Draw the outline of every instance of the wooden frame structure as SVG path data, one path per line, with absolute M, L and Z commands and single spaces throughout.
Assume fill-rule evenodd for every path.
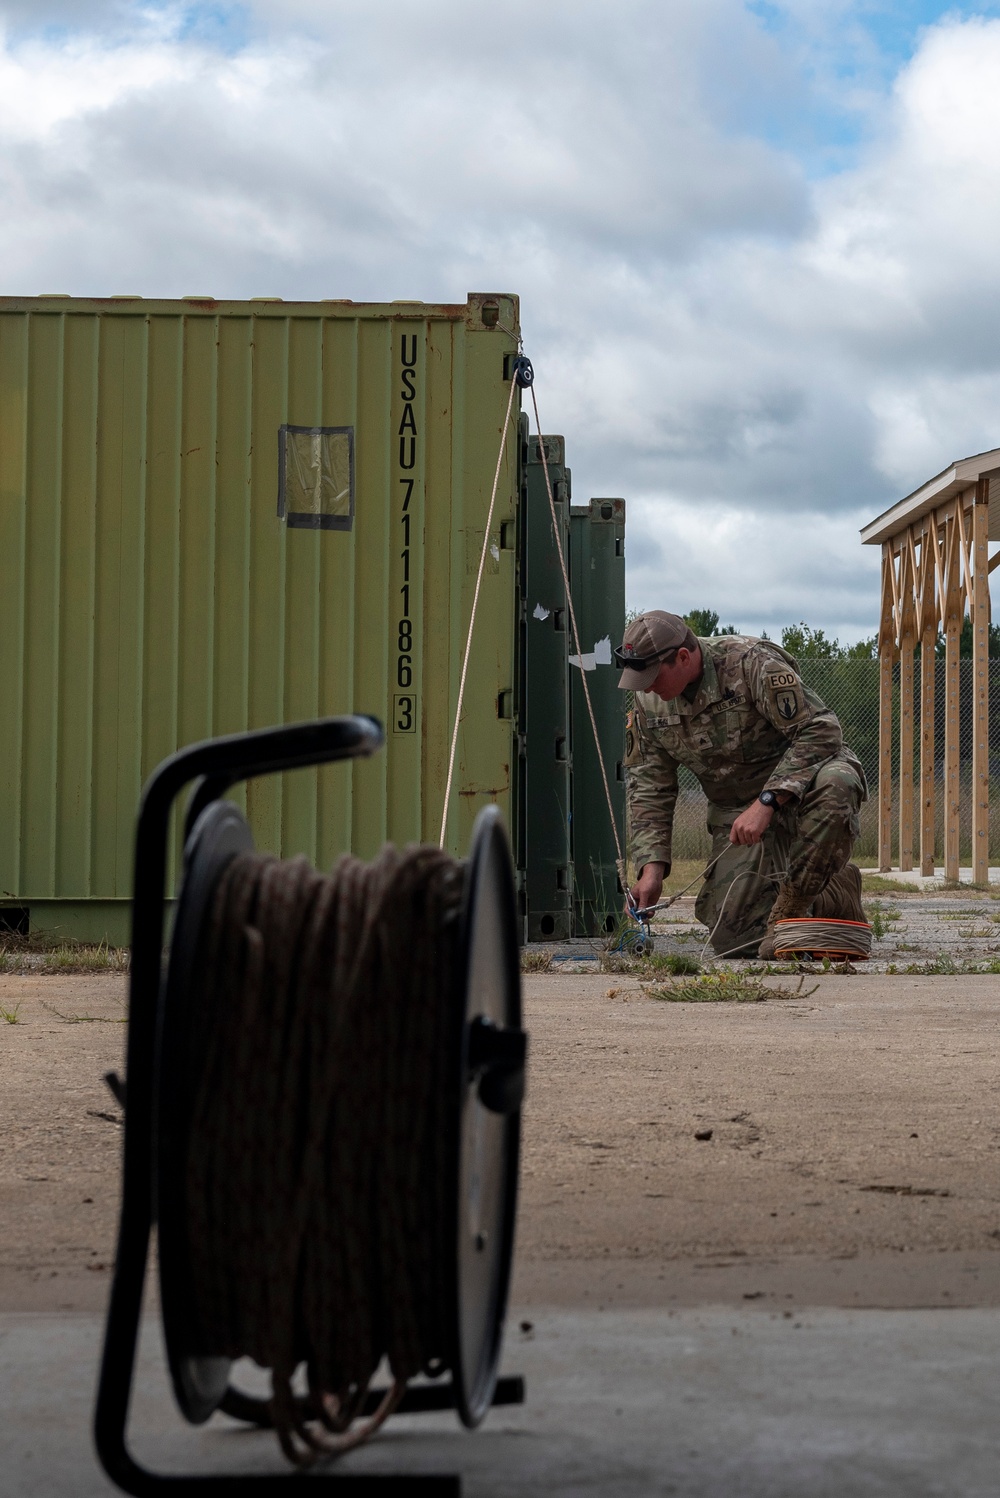
M 899 744 L 898 869 L 913 870 L 917 838 L 920 873 L 931 876 L 935 869 L 935 650 L 939 630 L 945 637 L 944 870 L 947 880 L 959 879 L 960 699 L 959 647 L 964 617 L 969 614 L 973 631 L 972 875 L 976 884 L 989 881 L 989 572 L 1000 563 L 1000 554 L 988 559 L 988 540 L 1000 538 L 1000 448 L 958 461 L 862 529 L 862 541 L 882 548 L 881 607 L 878 641 L 880 676 L 878 847 L 879 869 L 888 872 L 892 866 L 893 666 L 899 664 Z M 915 724 L 915 651 L 920 646 L 920 725 Z M 919 777 L 914 785 L 914 734 L 919 731 Z

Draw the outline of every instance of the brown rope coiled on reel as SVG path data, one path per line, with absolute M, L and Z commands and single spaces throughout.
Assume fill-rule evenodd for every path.
M 452 1205 L 447 1198 L 458 1085 L 455 1051 L 459 915 L 464 865 L 435 848 L 418 844 L 401 851 L 388 845 L 370 865 L 347 855 L 324 877 L 302 858 L 286 861 L 251 853 L 234 858 L 219 882 L 199 946 L 197 1010 L 204 1014 L 190 1131 L 187 1170 L 187 1221 L 197 1343 L 206 1356 L 249 1357 L 272 1372 L 272 1417 L 284 1452 L 298 1466 L 361 1443 L 391 1411 L 413 1374 L 442 1372 L 448 1356 Z M 377 1415 L 350 1430 L 383 1354 L 395 1381 Z M 291 1376 L 304 1362 L 309 1382 L 308 1417 L 292 1393 Z

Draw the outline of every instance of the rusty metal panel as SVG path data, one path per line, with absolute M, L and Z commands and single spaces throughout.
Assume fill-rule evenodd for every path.
M 328 863 L 346 847 L 370 857 L 384 840 L 437 839 L 462 651 L 508 393 L 508 356 L 516 352 L 518 305 L 514 296 L 473 295 L 458 305 L 177 301 L 0 298 L 0 727 L 0 900 L 31 905 L 32 919 L 57 925 L 60 911 L 104 909 L 130 895 L 133 823 L 140 786 L 155 764 L 174 749 L 212 735 L 339 712 L 371 712 L 387 722 L 388 750 L 372 762 L 251 783 L 245 800 L 259 846 Z M 513 543 L 518 449 L 514 425 L 508 435 L 466 694 L 448 836 L 453 851 L 464 850 L 477 809 L 495 800 L 509 816 L 515 599 Z

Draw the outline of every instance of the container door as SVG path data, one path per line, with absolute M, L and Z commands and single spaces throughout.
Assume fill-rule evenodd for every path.
M 617 688 L 617 673 L 611 658 L 612 647 L 621 641 L 625 626 L 624 499 L 592 499 L 588 505 L 571 507 L 571 583 L 583 657 L 619 833 L 624 847 L 624 780 L 622 766 L 624 715 L 624 694 Z M 622 902 L 616 866 L 616 851 L 597 754 L 578 667 L 571 668 L 572 842 L 574 877 L 574 935 L 596 935 L 613 929 Z

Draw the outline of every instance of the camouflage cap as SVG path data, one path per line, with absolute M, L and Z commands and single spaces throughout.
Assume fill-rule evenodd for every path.
M 615 652 L 616 663 L 624 667 L 618 683 L 619 689 L 641 691 L 648 690 L 658 674 L 663 656 L 673 650 L 683 647 L 694 649 L 697 643 L 696 638 L 682 617 L 665 611 L 651 610 L 641 614 L 629 624 L 625 632 L 621 649 Z M 633 666 L 627 664 L 633 657 L 637 664 Z

